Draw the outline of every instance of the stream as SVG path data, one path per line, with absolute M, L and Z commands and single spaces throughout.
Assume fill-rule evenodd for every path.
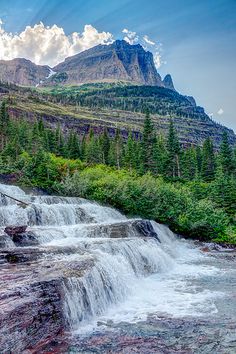
M 76 198 L 27 194 L 19 187 L 0 184 L 0 191 L 29 204 L 25 206 L 2 195 L 0 201 L 0 354 L 37 353 L 121 353 L 125 354 L 142 353 L 146 354 L 159 353 L 223 353 L 236 354 L 236 251 L 211 244 L 205 244 L 181 239 L 172 233 L 169 228 L 156 222 L 137 218 L 129 219 L 116 210 L 81 198 Z M 6 226 L 27 226 L 26 231 L 9 236 L 4 231 Z

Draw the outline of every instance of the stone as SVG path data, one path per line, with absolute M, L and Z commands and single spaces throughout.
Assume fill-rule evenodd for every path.
M 144 50 L 144 49 L 140 44 L 132 45 L 123 40 L 115 40 L 112 44 L 106 45 L 99 45 L 75 55 L 65 59 L 65 61 L 54 67 L 53 70 L 57 73 L 44 83 L 45 85 L 56 84 L 78 84 L 90 82 L 122 81 L 131 82 L 138 84 L 160 86 L 164 86 L 160 76 L 157 72 L 154 62 L 152 53 Z
M 12 239 L 15 245 L 20 247 L 31 246 L 35 246 L 40 244 L 40 243 L 36 235 L 32 232 L 25 232 L 21 233 L 17 233 L 13 235 Z
M 149 220 L 135 220 L 133 223 L 133 225 L 139 233 L 143 236 L 148 237 L 152 237 L 156 239 L 160 242 L 161 242 L 151 223 Z
M 11 237 L 15 235 L 24 233 L 26 231 L 27 227 L 27 225 L 24 225 L 20 226 L 9 226 L 5 227 L 4 231 L 7 235 L 11 236 Z

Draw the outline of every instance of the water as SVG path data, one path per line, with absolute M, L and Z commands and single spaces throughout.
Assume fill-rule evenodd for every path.
M 106 333 L 121 331 L 125 327 L 125 331 L 133 329 L 142 336 L 143 324 L 151 326 L 150 318 L 155 318 L 156 326 L 160 326 L 159 319 L 162 318 L 162 327 L 167 319 L 174 321 L 200 321 L 207 318 L 209 322 L 221 316 L 235 320 L 236 316 L 235 275 L 235 270 L 232 266 L 233 256 L 229 259 L 215 252 L 204 253 L 191 242 L 178 239 L 166 226 L 151 222 L 158 239 L 140 234 L 139 229 L 135 226 L 139 219 L 128 219 L 118 211 L 81 198 L 68 198 L 53 196 L 34 196 L 25 194 L 19 187 L 0 185 L 0 191 L 28 203 L 28 206 L 24 207 L 18 203 L 2 196 L 0 200 L 0 226 L 2 234 L 5 227 L 11 225 L 28 225 L 27 231 L 33 239 L 37 241 L 37 246 L 14 244 L 9 237 L 4 248 L 9 251 L 20 251 L 24 254 L 39 253 L 37 260 L 32 261 L 30 267 L 23 264 L 14 269 L 13 283 L 8 282 L 3 294 L 13 291 L 14 287 L 18 289 L 27 287 L 35 281 L 50 280 L 56 274 L 61 281 L 60 290 L 63 299 L 62 312 L 67 332 L 74 338 L 72 342 L 77 343 L 77 338 L 92 338 L 97 335 L 102 341 Z M 79 352 L 80 341 L 76 346 L 75 352 Z M 6 272 L 12 272 L 12 268 L 6 268 Z M 3 283 L 6 276 L 3 272 Z

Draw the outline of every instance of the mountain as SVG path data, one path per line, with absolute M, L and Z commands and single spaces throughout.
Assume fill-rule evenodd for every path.
M 117 40 L 109 45 L 99 45 L 71 57 L 67 58 L 64 62 L 57 65 L 52 69 L 58 73 L 49 80 L 53 83 L 73 84 L 73 85 L 90 82 L 99 82 L 122 81 L 145 85 L 149 85 L 164 86 L 160 76 L 157 72 L 154 63 L 152 53 L 144 50 L 141 45 L 131 45 L 123 40 Z
M 167 135 L 170 121 L 173 121 L 178 133 L 181 144 L 186 145 L 202 145 L 207 136 L 212 138 L 215 148 L 219 148 L 223 132 L 227 131 L 231 145 L 236 144 L 236 137 L 233 131 L 214 122 L 205 112 L 203 108 L 197 105 L 193 97 L 181 95 L 175 90 L 172 78 L 169 74 L 162 80 L 155 67 L 152 54 L 144 50 L 141 45 L 131 45 L 124 41 L 118 40 L 109 45 L 100 45 L 68 58 L 53 68 L 37 65 L 28 60 L 21 58 L 8 61 L 0 60 L 0 101 L 5 97 L 9 98 L 8 106 L 10 115 L 16 119 L 23 117 L 33 122 L 35 118 L 42 118 L 49 127 L 56 128 L 58 123 L 62 125 L 65 135 L 70 129 L 77 131 L 79 135 L 87 134 L 91 126 L 97 135 L 106 128 L 113 137 L 118 126 L 125 140 L 128 135 L 128 131 L 132 130 L 138 139 L 142 130 L 146 108 L 150 111 L 157 132 L 165 136 Z M 12 85 L 12 83 L 24 86 L 33 86 L 25 88 Z
M 47 65 L 43 66 L 35 64 L 29 60 L 22 58 L 18 58 L 11 60 L 0 60 L 0 81 L 12 83 L 24 86 L 34 86 L 38 85 L 49 76 L 52 71 Z
M 175 90 L 172 78 L 170 74 L 168 74 L 164 77 L 163 82 L 164 87 L 172 90 Z
M 157 71 L 154 62 L 152 53 L 144 50 L 140 44 L 132 45 L 123 40 L 117 40 L 109 45 L 98 45 L 71 57 L 66 58 L 64 62 L 58 64 L 52 69 L 46 65 L 37 65 L 29 60 L 22 58 L 18 58 L 11 60 L 0 60 L 0 81 L 25 86 L 36 86 L 73 85 L 80 85 L 84 83 L 105 82 L 124 82 L 133 84 L 154 86 L 170 88 L 174 90 L 174 87 L 171 76 L 167 75 L 163 81 Z
M 155 86 L 126 85 L 119 83 L 99 83 L 76 86 L 70 86 L 42 87 L 34 89 L 0 83 L 0 102 L 5 98 L 8 103 L 8 111 L 12 119 L 25 119 L 33 124 L 36 119 L 42 119 L 47 126 L 55 130 L 59 123 L 65 135 L 72 131 L 77 132 L 81 139 L 92 129 L 96 135 L 101 134 L 106 126 L 110 136 L 114 137 L 118 127 L 126 140 L 130 130 L 139 140 L 143 125 L 146 107 L 149 109 L 157 133 L 167 137 L 170 121 L 172 120 L 177 131 L 181 145 L 187 146 L 194 145 L 202 145 L 207 136 L 211 138 L 216 149 L 220 146 L 223 132 L 227 132 L 231 145 L 236 145 L 236 137 L 233 131 L 215 122 L 205 113 L 203 108 L 196 105 L 192 97 L 184 96 L 173 90 Z

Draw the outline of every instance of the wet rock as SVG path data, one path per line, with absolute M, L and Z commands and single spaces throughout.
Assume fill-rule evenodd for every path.
M 0 248 L 5 248 L 14 247 L 14 243 L 12 241 L 9 237 L 9 236 L 5 234 L 1 234 L 3 235 L 0 235 Z
M 136 220 L 133 222 L 133 226 L 134 226 L 140 235 L 147 237 L 152 237 L 156 239 L 160 242 L 161 242 L 158 236 L 153 227 L 151 222 L 148 220 Z
M 34 261 L 38 259 L 44 254 L 43 250 L 37 249 L 27 249 L 23 250 L 14 248 L 16 249 L 5 251 L 4 253 L 4 257 L 7 263 L 19 263 L 30 262 Z
M 112 224 L 106 227 L 107 228 L 102 231 L 110 236 L 110 238 L 121 238 L 128 237 L 129 235 L 130 229 L 130 225 L 126 223 L 115 223 L 117 224 Z
M 35 246 L 40 244 L 40 243 L 36 235 L 31 231 L 30 232 L 26 232 L 18 234 L 14 234 L 12 238 L 13 241 L 15 245 L 20 247 L 31 246 Z
M 4 310 L 0 314 L 0 347 L 2 353 L 22 353 L 27 349 L 33 353 L 37 353 L 36 349 L 48 342 L 52 341 L 58 335 L 62 336 L 64 331 L 64 326 L 62 309 L 63 309 L 60 291 L 60 280 L 47 281 L 37 282 L 29 286 L 24 293 L 21 291 L 15 294 L 14 293 L 4 302 L 2 304 Z M 21 299 L 19 302 L 19 294 Z
M 7 226 L 4 230 L 4 231 L 7 235 L 12 236 L 19 234 L 21 234 L 25 232 L 27 228 L 27 225 L 22 225 L 24 226 Z

